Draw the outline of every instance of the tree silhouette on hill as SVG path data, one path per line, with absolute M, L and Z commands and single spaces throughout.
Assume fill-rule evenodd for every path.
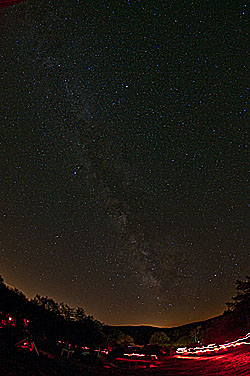
M 246 276 L 246 280 L 244 281 L 237 280 L 236 282 L 236 286 L 237 294 L 233 297 L 232 298 L 232 302 L 228 302 L 227 304 L 229 312 L 232 312 L 233 316 L 241 323 L 241 326 L 249 327 L 250 325 L 250 276 Z
M 168 346 L 170 343 L 170 338 L 165 332 L 159 331 L 155 331 L 150 338 L 149 342 L 151 345 Z
M 237 296 L 232 297 L 233 302 L 226 303 L 228 307 L 231 311 L 236 312 L 242 311 L 250 314 L 250 277 L 246 275 L 246 280 L 244 281 L 237 280 L 236 283 Z
M 55 341 L 59 339 L 65 339 L 76 343 L 80 343 L 92 346 L 98 346 L 105 341 L 105 336 L 103 330 L 103 324 L 91 316 L 87 316 L 84 309 L 80 307 L 74 308 L 70 307 L 63 302 L 59 304 L 47 296 L 43 297 L 37 294 L 34 298 L 29 300 L 22 292 L 15 288 L 9 287 L 6 285 L 2 276 L 0 276 L 0 311 L 3 317 L 13 316 L 17 322 L 21 322 L 25 319 L 29 319 L 29 326 L 32 333 L 35 337 L 39 338 L 43 337 Z

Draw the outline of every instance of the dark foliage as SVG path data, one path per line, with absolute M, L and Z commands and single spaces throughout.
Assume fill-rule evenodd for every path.
M 232 298 L 232 302 L 227 303 L 228 309 L 223 315 L 201 322 L 193 323 L 174 328 L 156 328 L 148 326 L 133 326 L 113 327 L 104 325 L 90 316 L 87 316 L 83 308 L 79 307 L 75 308 L 71 308 L 67 304 L 59 303 L 48 297 L 42 297 L 37 295 L 29 301 L 19 289 L 7 287 L 0 275 L 0 311 L 3 316 L 12 315 L 16 321 L 16 328 L 22 336 L 23 318 L 29 319 L 29 329 L 41 348 L 53 347 L 58 340 L 65 341 L 69 341 L 75 345 L 85 345 L 90 347 L 107 346 L 114 348 L 125 345 L 128 341 L 129 344 L 144 345 L 148 344 L 153 333 L 160 331 L 165 333 L 169 338 L 169 347 L 173 348 L 178 347 L 181 343 L 185 344 L 192 343 L 196 340 L 204 344 L 214 342 L 221 343 L 227 340 L 232 340 L 238 336 L 246 334 L 250 326 L 250 277 L 246 277 L 246 281 L 236 281 L 236 286 L 237 294 Z
M 250 277 L 246 275 L 246 280 L 244 281 L 236 280 L 236 285 L 237 295 L 232 298 L 233 302 L 231 302 L 227 303 L 228 309 L 236 313 L 245 313 L 250 312 Z
M 208 324 L 202 326 L 202 338 L 205 344 L 209 343 L 214 342 L 220 343 L 233 340 L 238 337 L 245 335 L 249 331 L 250 325 L 250 278 L 248 275 L 245 281 L 236 280 L 236 288 L 237 294 L 232 298 L 232 302 L 227 303 L 228 309 L 224 313 L 224 314 L 211 320 Z
M 23 323 L 23 319 L 29 319 L 29 329 L 36 338 L 42 344 L 46 338 L 46 343 L 51 342 L 55 342 L 59 340 L 67 340 L 75 344 L 80 344 L 90 346 L 98 346 L 105 342 L 105 336 L 102 329 L 103 325 L 92 317 L 86 315 L 84 309 L 80 307 L 74 309 L 63 303 L 58 304 L 53 299 L 36 295 L 34 299 L 28 300 L 22 292 L 15 288 L 11 288 L 6 285 L 2 276 L 0 279 L 0 309 L 2 317 L 13 316 L 16 321 L 16 331 L 22 330 Z

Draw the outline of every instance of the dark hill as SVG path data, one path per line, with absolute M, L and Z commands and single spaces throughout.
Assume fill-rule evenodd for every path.
M 142 325 L 138 326 L 112 326 L 112 328 L 122 331 L 123 333 L 131 336 L 134 340 L 136 344 L 140 345 L 148 343 L 152 334 L 157 331 L 165 332 L 169 337 L 173 338 L 188 335 L 192 331 L 198 327 L 202 326 L 203 328 L 209 325 L 218 321 L 223 317 L 221 315 L 203 321 L 186 324 L 178 327 L 164 328 L 163 327 L 147 326 Z

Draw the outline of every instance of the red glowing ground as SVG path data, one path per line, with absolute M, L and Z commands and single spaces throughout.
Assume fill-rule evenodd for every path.
M 131 371 L 133 368 L 144 369 L 143 374 L 150 375 L 159 375 L 184 376 L 188 375 L 199 376 L 199 375 L 212 376 L 218 375 L 225 376 L 250 376 L 250 350 L 249 346 L 241 346 L 243 347 L 224 354 L 207 357 L 182 357 L 176 356 L 172 358 L 166 358 L 159 361 L 154 361 L 151 365 L 150 363 L 146 364 L 145 361 L 139 361 L 123 360 L 123 363 L 120 359 L 121 366 L 125 367 L 128 362 L 127 366 Z M 147 368 L 143 368 L 147 366 Z

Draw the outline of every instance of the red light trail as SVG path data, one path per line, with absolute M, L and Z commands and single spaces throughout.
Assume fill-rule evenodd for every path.
M 250 331 L 247 335 L 232 342 L 227 342 L 221 345 L 211 344 L 207 346 L 197 347 L 193 348 L 181 347 L 183 348 L 178 348 L 176 352 L 177 354 L 182 356 L 197 355 L 207 355 L 215 353 L 216 354 L 223 351 L 227 351 L 230 348 L 234 348 L 243 345 L 250 345 Z

